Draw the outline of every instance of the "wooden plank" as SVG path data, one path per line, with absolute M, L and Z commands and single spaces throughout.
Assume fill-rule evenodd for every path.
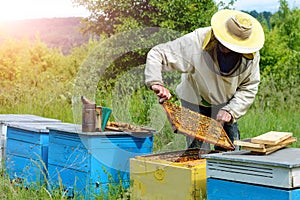
M 242 147 L 243 150 L 252 151 L 250 152 L 264 153 L 267 151 L 266 148 L 260 148 L 246 147 Z
M 289 145 L 298 140 L 296 139 L 298 138 L 292 137 L 290 138 L 289 138 L 285 140 L 282 142 L 281 142 L 275 146 L 266 146 L 267 152 L 266 150 L 266 155 L 267 155 L 274 152 L 275 151 L 276 151 Z
M 234 143 L 236 145 L 244 147 L 260 148 L 264 148 L 265 146 L 264 144 L 260 144 L 252 143 L 250 138 L 246 139 L 240 140 L 235 140 Z
M 281 132 L 271 131 L 266 133 L 253 138 L 251 140 L 252 143 L 264 144 L 275 145 L 279 143 L 292 136 L 292 133 L 290 132 Z
M 265 148 L 259 148 L 247 147 L 243 147 L 243 150 L 246 150 L 258 153 L 269 154 L 273 152 L 289 145 L 298 140 L 296 139 L 298 138 L 292 137 L 289 138 L 283 141 L 276 145 L 266 145 Z
M 297 138 L 295 137 L 292 137 L 288 138 L 281 142 L 276 145 L 288 145 L 292 143 L 297 141 Z M 269 149 L 273 147 L 275 145 L 267 145 L 265 146 L 267 150 L 268 149 Z

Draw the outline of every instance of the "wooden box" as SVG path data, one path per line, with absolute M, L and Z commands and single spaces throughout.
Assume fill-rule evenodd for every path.
M 7 138 L 7 125 L 10 123 L 16 123 L 20 124 L 29 123 L 58 123 L 62 121 L 58 120 L 34 115 L 24 114 L 0 114 L 0 160 L 0 168 L 2 167 L 2 163 L 5 159 L 6 144 Z
M 28 187 L 27 186 L 44 184 L 47 177 L 48 153 L 48 149 L 49 131 L 46 127 L 52 123 L 11 123 L 7 125 L 7 144 L 5 166 L 6 171 L 12 181 L 19 185 Z M 60 123 L 56 123 L 57 125 Z
M 199 149 L 189 150 L 176 151 L 137 157 L 130 159 L 130 177 L 132 182 L 131 193 L 131 199 L 149 199 L 147 200 L 158 199 L 170 200 L 177 199 L 200 199 L 206 195 L 206 160 L 199 158 Z M 189 159 L 191 156 L 196 159 Z
M 300 188 L 294 189 L 286 189 L 270 187 L 245 183 L 231 181 L 212 178 L 207 178 L 207 200 L 265 200 L 300 200 Z
M 214 154 L 204 155 L 207 161 L 207 176 L 209 177 L 227 180 L 249 183 L 257 184 L 267 186 L 277 187 L 290 189 L 300 187 L 300 148 L 286 148 L 267 155 L 253 155 L 248 151 L 244 151 L 226 152 L 218 154 Z
M 151 153 L 153 145 L 153 133 L 139 133 L 117 132 L 81 132 L 81 125 L 69 124 L 61 128 L 49 127 L 49 150 L 48 163 L 49 181 L 51 185 L 51 191 L 62 186 L 67 191 L 67 195 L 72 197 L 76 194 L 82 196 L 86 199 L 91 199 L 94 195 L 106 194 L 109 185 L 117 185 L 122 183 L 123 187 L 129 187 L 129 159 L 134 157 Z

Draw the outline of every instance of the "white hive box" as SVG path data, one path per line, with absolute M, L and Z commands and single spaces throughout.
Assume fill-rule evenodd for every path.
M 207 160 L 207 177 L 226 180 L 260 185 L 280 188 L 291 189 L 300 187 L 300 148 L 286 148 L 267 155 L 253 155 L 248 151 L 230 152 L 226 152 L 218 154 L 210 154 L 202 156 Z

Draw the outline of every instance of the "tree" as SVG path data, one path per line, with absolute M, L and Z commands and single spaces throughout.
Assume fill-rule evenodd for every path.
M 214 2 L 210 0 L 203 1 L 197 0 L 177 0 L 167 1 L 157 0 L 153 0 L 149 2 L 152 7 L 152 11 L 146 11 L 145 15 L 149 16 L 153 26 L 157 26 L 174 30 L 184 33 L 190 32 L 197 28 L 201 27 L 210 26 L 210 20 L 212 16 L 217 10 L 217 8 Z
M 73 48 L 72 52 L 67 56 L 63 55 L 60 49 L 53 49 L 48 47 L 37 37 L 34 42 L 25 39 L 19 40 L 8 38 L 0 45 L 0 113 L 22 113 L 35 114 L 70 121 L 72 120 L 71 111 L 70 107 L 71 103 L 73 83 L 79 66 L 90 51 L 94 46 L 93 41 L 80 47 Z
M 190 32 L 199 27 L 209 26 L 211 17 L 217 10 L 217 8 L 213 0 L 174 0 L 170 1 L 154 0 L 123 0 L 119 1 L 111 0 L 73 0 L 73 3 L 84 6 L 90 11 L 91 15 L 84 19 L 85 26 L 84 33 L 90 32 L 105 38 L 124 33 L 123 36 L 127 35 L 125 32 L 135 31 L 129 38 L 120 38 L 118 41 L 110 40 L 110 48 L 98 52 L 98 54 L 106 54 L 111 51 L 110 57 L 118 52 L 123 52 L 111 63 L 107 63 L 111 66 L 103 66 L 105 69 L 103 80 L 100 80 L 99 86 L 110 88 L 114 83 L 117 76 L 133 68 L 141 65 L 145 63 L 147 53 L 151 47 L 159 43 L 165 42 L 176 38 L 185 33 Z M 144 48 L 132 49 L 128 52 L 125 46 L 134 46 L 135 43 L 145 43 Z M 177 32 L 173 35 L 169 35 L 165 33 L 158 33 L 163 29 Z M 160 27 L 147 34 L 145 30 L 150 27 Z M 163 35 L 163 38 L 158 38 L 154 35 Z M 106 57 L 98 63 L 105 63 Z
M 87 26 L 83 29 L 84 33 L 91 32 L 98 35 L 103 34 L 111 35 L 129 28 L 144 27 L 161 27 L 183 32 L 189 32 L 196 28 L 203 26 L 210 26 L 210 19 L 213 13 L 217 11 L 217 7 L 213 0 L 174 0 L 170 1 L 156 0 L 100 0 L 96 1 L 90 0 L 73 0 L 73 3 L 86 7 L 90 11 L 91 15 L 83 20 L 86 25 Z
M 281 0 L 279 10 L 271 16 L 270 20 L 271 24 L 271 28 L 270 31 L 266 31 L 266 39 L 264 47 L 261 51 L 261 64 L 262 82 L 259 97 L 266 105 L 270 105 L 274 108 L 299 104 L 300 70 L 299 66 L 300 60 L 300 52 L 299 54 L 300 46 L 300 9 L 289 9 L 288 5 L 286 0 Z

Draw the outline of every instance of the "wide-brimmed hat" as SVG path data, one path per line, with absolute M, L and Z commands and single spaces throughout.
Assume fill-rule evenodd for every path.
M 261 25 L 255 18 L 248 14 L 240 11 L 234 10 L 229 10 L 225 9 L 221 10 L 214 14 L 211 20 L 211 24 L 213 32 L 218 41 L 226 47 L 231 50 L 240 53 L 252 53 L 260 50 L 263 46 L 265 38 L 264 37 L 264 33 L 263 29 Z

